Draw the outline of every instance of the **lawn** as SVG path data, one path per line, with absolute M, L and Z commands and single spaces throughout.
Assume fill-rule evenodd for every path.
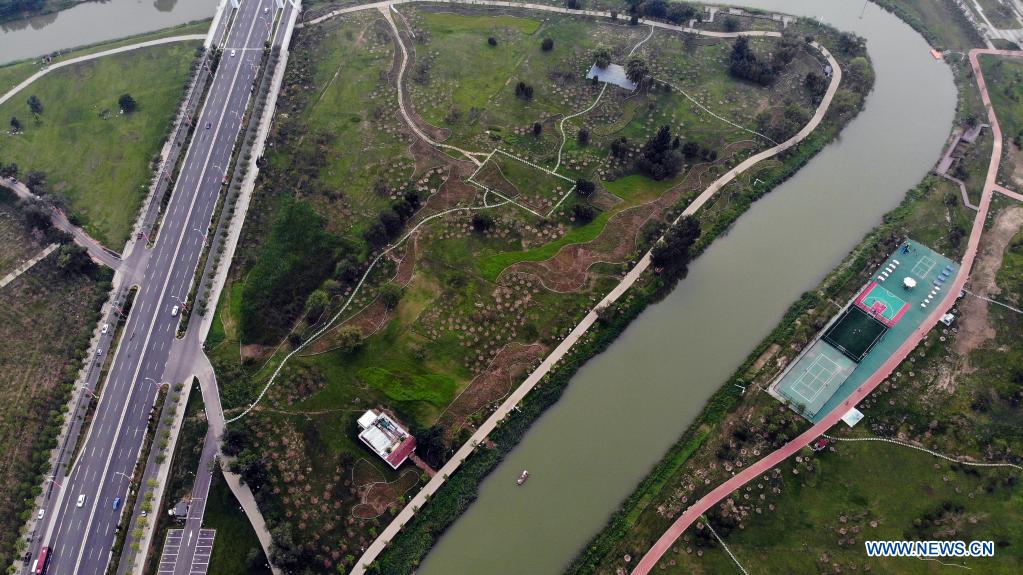
M 1005 139 L 1014 143 L 1018 148 L 1023 140 L 1023 60 L 1015 58 L 1002 58 L 991 56 L 982 56 L 980 60 L 991 98 Z
M 255 532 L 224 479 L 218 466 L 214 472 L 204 515 L 203 528 L 216 530 L 213 548 L 207 573 L 211 575 L 235 575 L 241 573 L 253 575 L 265 575 L 271 573 Z
M 0 501 L 0 562 L 9 563 L 14 560 L 14 544 L 23 523 L 34 510 L 27 508 L 42 482 L 42 474 L 48 471 L 48 458 L 63 418 L 63 408 L 85 355 L 89 338 L 97 322 L 100 306 L 109 288 L 106 271 L 93 269 L 90 274 L 71 272 L 58 267 L 59 253 L 53 253 L 2 289 L 4 305 L 0 307 L 0 461 L 0 489 L 5 495 Z M 0 206 L 0 230 L 6 242 L 30 245 L 34 243 L 16 209 L 4 201 Z
M 98 240 L 115 250 L 122 249 L 146 192 L 151 174 L 151 161 L 160 149 L 184 92 L 192 61 L 199 41 L 146 48 L 78 64 L 52 72 L 0 107 L 0 117 L 20 119 L 22 133 L 0 133 L 0 159 L 17 163 L 22 179 L 32 170 L 46 173 L 45 191 L 66 203 L 73 218 L 78 220 Z M 117 98 L 129 92 L 138 104 L 138 110 L 128 114 L 121 113 Z M 36 96 L 42 105 L 42 114 L 33 114 L 26 102 L 30 96 Z

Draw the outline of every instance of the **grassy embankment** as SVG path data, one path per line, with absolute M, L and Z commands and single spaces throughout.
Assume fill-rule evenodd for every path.
M 48 74 L 0 107 L 0 118 L 18 118 L 22 130 L 15 134 L 11 125 L 0 137 L 0 158 L 6 163 L 17 163 L 21 179 L 27 179 L 29 171 L 38 171 L 47 174 L 42 190 L 67 205 L 70 216 L 100 241 L 118 250 L 126 239 L 147 189 L 151 175 L 151 161 L 159 151 L 184 92 L 198 41 L 146 48 L 77 64 Z M 122 113 L 117 99 L 124 93 L 131 94 L 139 106 L 133 113 Z M 33 95 L 42 104 L 42 113 L 35 114 L 26 102 Z
M 749 486 L 736 500 L 740 510 L 726 514 L 716 509 L 711 522 L 744 564 L 770 573 L 840 568 L 844 570 L 881 569 L 887 572 L 930 572 L 937 564 L 912 561 L 863 564 L 863 538 L 989 538 L 1006 547 L 1001 561 L 981 565 L 997 572 L 1018 572 L 1017 534 L 1010 526 L 1018 523 L 1018 506 L 1008 502 L 1019 496 L 1012 474 L 952 466 L 917 452 L 875 443 L 838 445 L 838 453 L 811 460 L 808 452 L 780 467 L 781 474 Z M 792 420 L 769 398 L 760 393 L 730 414 L 705 411 L 703 428 L 691 429 L 626 503 L 607 528 L 577 560 L 571 573 L 608 573 L 621 566 L 624 553 L 642 554 L 682 507 L 721 481 L 722 466 L 756 460 L 749 454 L 774 448 L 806 425 Z M 778 369 L 762 370 L 786 350 L 801 346 L 832 310 L 821 304 L 823 295 L 839 302 L 866 278 L 873 262 L 886 255 L 897 239 L 909 235 L 945 253 L 960 254 L 973 214 L 960 206 L 955 186 L 929 176 L 856 250 L 817 290 L 806 295 L 774 333 L 761 344 L 738 371 L 732 381 L 767 383 Z M 870 423 L 858 429 L 859 434 L 882 435 L 906 434 L 944 452 L 996 460 L 1006 457 L 988 446 L 1006 440 L 995 417 L 978 417 L 962 398 L 947 402 L 949 372 L 963 360 L 950 351 L 949 331 L 934 332 L 913 365 L 901 367 L 893 384 L 885 387 L 864 405 Z M 691 530 L 664 560 L 662 570 L 671 573 L 711 573 L 736 567 L 712 541 L 707 529 Z M 954 385 L 968 395 L 1005 397 L 1015 358 L 988 355 L 987 368 Z M 964 159 L 965 169 L 982 180 L 991 141 L 981 144 Z M 976 114 L 977 93 L 960 73 L 960 121 Z M 705 476 L 695 470 L 716 470 L 708 472 L 709 486 L 699 486 Z M 1003 270 L 1002 275 L 1018 278 L 1020 272 Z M 693 444 L 706 442 L 691 458 Z M 942 432 L 955 429 L 954 439 Z

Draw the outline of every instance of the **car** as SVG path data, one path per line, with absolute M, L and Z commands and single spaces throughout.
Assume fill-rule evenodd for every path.
M 96 352 L 97 357 L 98 356 L 102 355 L 102 349 L 100 348 L 98 348 Z
M 81 508 L 84 506 L 86 499 L 86 495 L 81 493 L 78 497 L 76 504 L 76 507 Z
M 101 333 L 104 334 L 105 334 L 108 332 L 109 328 L 109 324 L 108 323 L 104 323 L 101 329 Z
M 264 14 L 268 14 L 269 13 L 269 9 L 268 7 L 264 7 L 263 12 Z
M 148 515 L 147 511 L 143 509 L 141 512 L 141 516 L 144 517 L 146 517 Z
M 44 516 L 45 512 L 45 509 L 39 509 L 38 513 L 37 514 L 37 520 L 41 520 Z
M 211 122 L 207 122 L 205 126 L 205 129 L 209 130 L 210 129 L 212 124 Z
M 179 311 L 179 306 L 176 305 L 172 307 L 171 314 L 172 317 L 176 317 L 178 315 Z
M 116 497 L 113 501 L 113 505 L 112 506 L 113 510 L 118 510 L 121 504 L 121 499 L 120 497 Z
M 236 55 L 236 50 L 232 49 L 231 52 L 231 57 L 235 57 Z

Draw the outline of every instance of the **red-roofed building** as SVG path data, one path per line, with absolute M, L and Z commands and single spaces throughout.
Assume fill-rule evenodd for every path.
M 397 422 L 385 413 L 377 410 L 369 410 L 359 418 L 358 423 L 361 431 L 358 437 L 367 446 L 395 470 L 414 452 L 416 444 L 415 439 Z

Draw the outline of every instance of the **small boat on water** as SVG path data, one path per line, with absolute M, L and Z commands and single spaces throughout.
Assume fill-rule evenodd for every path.
M 530 474 L 529 474 L 528 470 L 524 470 L 516 481 L 517 485 L 523 485 L 528 479 Z

